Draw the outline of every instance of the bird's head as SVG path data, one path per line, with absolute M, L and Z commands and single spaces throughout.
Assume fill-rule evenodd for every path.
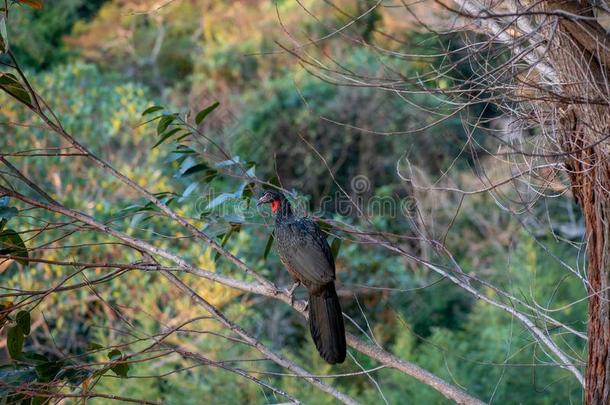
M 257 206 L 264 204 L 271 204 L 272 212 L 277 213 L 281 206 L 287 201 L 285 197 L 281 192 L 274 190 L 266 190 L 262 196 L 258 199 Z

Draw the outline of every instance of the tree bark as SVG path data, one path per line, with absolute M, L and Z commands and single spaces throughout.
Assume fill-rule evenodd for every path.
M 560 18 L 553 34 L 548 33 L 550 46 L 548 57 L 557 74 L 559 83 L 559 99 L 552 107 L 558 115 L 558 130 L 555 137 L 566 156 L 565 165 L 571 180 L 572 191 L 582 209 L 586 227 L 588 300 L 588 358 L 585 377 L 585 403 L 591 405 L 596 404 L 610 404 L 610 295 L 608 289 L 610 281 L 610 189 L 610 71 L 607 67 L 610 62 L 610 38 L 595 20 Z M 548 11 L 564 11 L 581 16 L 594 17 L 591 8 L 579 1 L 546 1 L 545 6 Z

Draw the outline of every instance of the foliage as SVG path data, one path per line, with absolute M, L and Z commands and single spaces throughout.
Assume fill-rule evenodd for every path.
M 8 26 L 9 43 L 13 51 L 24 65 L 38 69 L 44 69 L 65 61 L 74 53 L 63 42 L 64 36 L 68 35 L 76 22 L 86 20 L 94 16 L 99 8 L 106 0 L 90 0 L 85 2 L 78 0 L 55 0 L 44 2 L 44 8 L 35 8 L 22 6 L 13 10 L 11 17 L 11 22 Z M 27 31 L 21 27 L 28 27 Z
M 464 188 L 480 187 L 471 168 L 494 170 L 495 161 L 477 161 L 490 142 L 481 131 L 466 132 L 462 120 L 497 114 L 485 104 L 452 116 L 447 95 L 416 94 L 407 103 L 399 93 L 332 84 L 311 75 L 286 55 L 252 56 L 276 49 L 273 42 L 286 34 L 277 28 L 275 2 L 174 2 L 156 13 L 138 14 L 157 2 L 63 0 L 40 10 L 18 10 L 8 36 L 18 58 L 31 66 L 26 73 L 67 130 L 217 242 L 279 285 L 290 283 L 272 246 L 267 216 L 255 211 L 254 199 L 261 181 L 276 184 L 278 179 L 325 222 L 402 235 L 399 246 L 414 255 L 449 264 L 445 256 L 425 246 L 424 239 L 442 240 L 465 270 L 494 283 L 525 302 L 554 306 L 562 323 L 581 326 L 586 312 L 581 281 L 564 267 L 578 263 L 578 249 L 550 238 L 523 232 L 519 216 L 498 210 L 497 203 L 517 198 L 503 187 L 504 200 L 478 194 L 463 200 L 419 192 L 396 176 L 397 162 L 408 160 L 411 168 L 431 184 L 452 169 Z M 53 381 L 66 385 L 65 392 L 89 389 L 146 400 L 189 404 L 208 397 L 219 403 L 267 403 L 281 400 L 256 384 L 222 368 L 188 358 L 179 348 L 240 368 L 258 371 L 252 374 L 310 403 L 333 403 L 330 398 L 266 361 L 252 348 L 218 338 L 225 331 L 157 273 L 135 268 L 146 256 L 123 250 L 116 240 L 72 224 L 54 229 L 60 217 L 5 198 L 0 200 L 0 254 L 20 257 L 0 263 L 0 325 L 6 332 L 11 364 L 0 367 L 0 374 L 12 390 L 20 384 Z M 476 299 L 417 264 L 379 247 L 360 244 L 330 225 L 344 310 L 356 322 L 346 326 L 353 333 L 369 332 L 384 347 L 489 402 L 547 404 L 580 401 L 580 390 L 566 371 L 548 365 L 549 359 L 521 325 L 505 313 Z M 164 218 L 163 213 L 79 157 L 50 153 L 40 158 L 8 156 L 19 169 L 40 182 L 51 197 L 160 248 L 167 249 L 209 271 L 228 275 L 232 264 Z M 354 372 L 354 363 L 335 367 L 322 363 L 308 337 L 306 323 L 285 306 L 186 274 L 183 280 L 263 341 L 315 374 Z M 42 128 L 43 124 L 17 101 L 25 101 L 18 79 L 5 73 L 0 79 L 2 135 L 1 151 L 19 152 L 23 150 L 77 152 L 63 140 Z M 333 385 L 364 403 L 380 403 L 382 394 L 391 403 L 447 403 L 437 392 L 392 370 L 382 369 L 370 374 L 328 379 Z M 411 198 L 417 205 L 408 215 L 345 215 L 335 205 L 316 210 L 325 195 L 341 199 L 338 184 L 355 197 L 349 181 L 358 174 L 371 180 L 365 198 Z M 334 50 L 347 68 L 364 75 L 393 71 L 405 76 L 424 75 L 431 66 L 373 53 L 370 49 L 347 49 L 330 39 L 316 57 Z M 454 40 L 409 31 L 398 45 L 374 29 L 398 23 L 383 10 L 345 30 L 405 51 L 433 54 Z M 313 23 L 294 2 L 277 2 L 277 11 L 304 36 L 321 37 L 350 18 L 313 2 L 304 2 L 325 19 Z M 18 308 L 10 293 L 15 290 L 40 291 L 67 283 L 83 283 L 87 287 L 49 294 L 39 301 L 36 295 Z M 562 195 L 546 207 L 557 221 L 579 223 L 572 201 Z M 145 340 L 183 323 L 186 331 L 169 334 L 160 357 L 144 352 Z M 133 264 L 115 271 L 95 266 L 57 266 L 40 260 Z M 583 342 L 552 335 L 579 356 L 583 357 Z M 369 2 L 340 1 L 345 10 L 356 13 Z M 355 353 L 357 363 L 367 370 L 378 364 Z M 462 154 L 465 140 L 473 142 L 472 155 Z M 28 196 L 36 192 L 11 179 Z M 151 54 L 163 31 L 158 54 Z M 460 65 L 465 79 L 474 72 Z M 430 215 L 429 228 L 417 224 Z M 242 17 L 240 26 L 225 21 Z M 444 114 L 450 117 L 430 126 Z M 449 86 L 435 81 L 430 87 Z M 61 248 L 47 248 L 56 241 Z

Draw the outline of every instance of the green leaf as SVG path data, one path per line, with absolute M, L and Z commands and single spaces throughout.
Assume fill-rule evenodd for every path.
M 127 377 L 129 369 L 129 364 L 125 363 L 120 363 L 111 368 L 111 369 L 117 376 L 122 377 Z
M 53 380 L 61 370 L 63 363 L 60 361 L 46 361 L 48 362 L 41 363 L 35 366 L 35 369 L 39 379 L 42 382 L 48 382 Z
M 0 218 L 8 219 L 14 217 L 18 214 L 19 210 L 13 207 L 0 207 Z
M 175 150 L 174 150 L 170 153 L 181 154 L 194 154 L 197 152 L 196 151 L 184 145 L 178 145 Z
M 272 232 L 269 237 L 266 244 L 263 256 L 263 259 L 266 260 L 270 251 L 272 245 L 274 241 L 274 232 Z
M 199 125 L 212 111 L 218 107 L 220 103 L 219 102 L 215 102 L 215 103 L 209 106 L 197 113 L 195 120 L 196 125 Z
M 175 141 L 178 142 L 192 135 L 192 133 L 190 132 L 186 132 L 186 133 L 178 137 L 177 137 Z
M 9 48 L 8 38 L 6 26 L 5 16 L 3 13 L 0 17 L 0 52 L 5 53 Z
M 122 377 L 126 377 L 129 369 L 129 364 L 125 363 L 121 363 L 114 365 L 111 369 L 117 376 Z M 124 357 L 119 349 L 114 349 L 108 353 L 108 358 L 113 361 L 120 360 Z
M 24 335 L 19 325 L 14 326 L 9 328 L 7 334 L 7 348 L 12 359 L 17 359 L 20 357 L 23 348 L 24 340 Z
M 0 74 L 0 88 L 18 100 L 25 104 L 29 106 L 31 105 L 31 99 L 29 93 L 17 79 L 13 74 L 8 73 Z
M 161 106 L 152 106 L 148 108 L 142 113 L 142 116 L 145 116 L 152 113 L 163 110 L 165 108 Z
M 223 168 L 232 166 L 237 165 L 241 163 L 240 157 L 239 156 L 235 156 L 231 158 L 217 163 L 215 165 L 216 168 Z
M 191 195 L 199 185 L 200 184 L 196 181 L 190 184 L 189 184 L 182 194 L 182 195 L 179 200 L 179 202 L 182 202 L 183 201 Z
M 275 175 L 266 182 L 269 184 L 263 184 L 263 188 L 266 189 L 274 189 L 276 188 L 271 186 L 281 187 L 278 176 Z
M 150 149 L 154 149 L 155 148 L 164 142 L 169 138 L 175 134 L 177 132 L 181 130 L 180 128 L 174 128 L 166 133 L 161 137 L 159 141 L 157 141 L 153 147 Z
M 206 208 L 209 209 L 213 209 L 231 199 L 233 199 L 238 198 L 232 193 L 222 193 L 209 202 Z
M 29 256 L 28 255 L 28 251 L 23 241 L 17 232 L 11 229 L 0 231 L 0 254 L 17 256 L 23 258 L 16 260 L 23 265 L 27 265 Z
M 332 228 L 332 226 L 327 222 L 321 219 L 320 218 L 317 222 L 317 224 L 323 232 L 328 233 Z
M 246 199 L 247 200 L 251 198 L 254 194 L 254 192 L 256 184 L 251 182 L 252 183 L 248 183 L 242 192 L 242 198 Z
M 164 136 L 172 136 L 179 132 L 183 130 L 182 128 L 172 128 L 172 129 L 164 133 Z
M 151 122 L 158 120 L 164 116 L 161 115 L 159 115 L 139 124 L 134 128 L 137 128 L 143 126 Z
M 235 232 L 236 228 L 232 226 L 231 226 L 229 230 L 224 235 L 222 240 L 220 244 L 223 248 L 225 246 L 229 239 L 231 235 Z M 214 259 L 214 263 L 215 262 L 219 259 L 221 255 L 221 251 L 216 251 Z
M 201 163 L 197 164 L 194 164 L 196 165 L 190 167 L 182 173 L 182 177 L 184 177 L 201 171 L 208 170 L 210 169 L 208 165 L 205 163 Z
M 116 360 L 121 358 L 122 357 L 122 353 L 121 351 L 117 349 L 114 349 L 110 351 L 107 356 L 108 356 L 109 360 Z
M 342 240 L 339 238 L 337 237 L 336 236 L 331 245 L 331 251 L 334 258 L 336 259 L 338 255 L 340 248 Z
M 203 181 L 206 183 L 209 183 L 217 176 L 218 172 L 218 171 L 214 169 L 207 170 L 203 177 Z
M 177 114 L 171 114 L 169 115 L 165 115 L 161 117 L 158 123 L 157 128 L 157 135 L 160 135 L 165 132 L 171 123 L 177 118 Z
M 33 352 L 23 352 L 21 358 L 25 361 L 29 363 L 39 364 L 48 363 L 49 359 L 43 355 Z
M 102 345 L 95 342 L 91 342 L 88 344 L 87 351 L 95 351 L 105 348 Z
M 16 316 L 16 322 L 17 324 L 21 329 L 24 335 L 29 335 L 31 330 L 30 328 L 31 326 L 31 317 L 29 312 L 27 311 L 19 311 Z

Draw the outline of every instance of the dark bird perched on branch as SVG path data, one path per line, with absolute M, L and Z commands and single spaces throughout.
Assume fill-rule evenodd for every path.
M 335 276 L 335 265 L 333 256 L 324 234 L 316 223 L 310 219 L 296 216 L 292 212 L 290 204 L 283 194 L 274 190 L 270 190 L 265 192 L 256 205 L 270 203 L 273 211 L 276 215 L 274 236 L 276 244 L 276 249 L 282 262 L 296 283 L 291 289 L 291 294 L 299 284 L 305 285 L 309 293 L 309 323 L 311 335 L 322 358 L 331 364 L 341 363 L 345 360 L 346 352 L 346 342 L 342 312 L 334 284 Z

